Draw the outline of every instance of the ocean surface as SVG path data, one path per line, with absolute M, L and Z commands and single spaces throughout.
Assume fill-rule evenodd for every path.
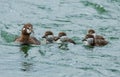
M 0 77 L 120 77 L 120 0 L 0 0 Z M 43 44 L 36 46 L 37 45 L 25 46 L 21 46 L 17 44 L 14 43 L 14 39 L 21 34 L 21 30 L 23 26 L 24 23 L 29 23 L 33 24 L 34 30 L 34 36 L 41 41 L 44 40 L 40 37 L 42 37 L 45 31 L 50 30 L 54 32 L 54 35 L 58 35 L 58 33 L 62 31 L 66 32 L 68 37 L 74 40 L 77 44 L 78 45 L 68 44 L 68 47 L 64 48 L 59 48 L 59 44 Z M 82 42 L 82 40 L 87 32 L 88 29 L 93 29 L 98 33 L 96 34 L 103 35 L 109 42 L 109 44 L 105 46 L 99 47 L 95 47 L 93 48 L 84 46 Z

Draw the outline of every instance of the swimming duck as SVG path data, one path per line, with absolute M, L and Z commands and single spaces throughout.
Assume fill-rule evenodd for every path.
M 16 42 L 18 42 L 23 45 L 26 44 L 24 45 L 28 44 L 27 45 L 31 44 L 40 45 L 40 41 L 38 41 L 35 37 L 31 37 L 30 35 L 33 31 L 33 27 L 32 24 L 28 23 L 26 25 L 25 23 L 21 31 L 21 36 L 16 38 L 15 41 Z
M 66 33 L 64 32 L 59 32 L 58 37 L 57 39 L 56 37 L 56 42 L 59 43 L 69 43 L 76 44 L 75 41 L 71 40 L 73 39 L 68 38 Z
M 107 42 L 104 37 L 100 35 L 96 35 L 94 30 L 93 29 L 89 29 L 91 30 L 88 30 L 88 33 L 82 41 L 83 41 L 85 45 L 92 46 L 103 46 L 107 44 L 108 44 L 108 40 Z
M 53 43 L 59 38 L 55 36 L 54 35 L 52 31 L 46 31 L 43 36 L 42 38 L 44 38 L 47 45 L 49 43 Z
M 96 35 L 95 30 L 91 29 L 89 29 L 88 31 L 88 35 L 89 34 L 93 35 L 96 39 L 101 39 L 105 40 L 105 38 L 104 37 L 100 35 Z

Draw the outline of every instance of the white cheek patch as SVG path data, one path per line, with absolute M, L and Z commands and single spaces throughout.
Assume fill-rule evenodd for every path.
M 60 40 L 63 42 L 67 41 L 69 38 L 67 36 L 63 36 L 59 38 L 61 39 Z
M 91 44 L 93 43 L 93 38 L 88 38 L 87 41 L 90 45 Z
M 82 42 L 86 45 L 89 45 L 88 41 L 86 41 Z
M 49 35 L 46 37 L 50 38 L 53 38 L 53 35 Z
M 25 30 L 25 28 L 22 29 Z
M 87 40 L 82 42 L 86 45 L 90 45 L 93 44 L 94 39 L 93 38 L 90 38 L 86 39 Z
M 63 42 L 59 39 L 55 42 L 57 43 L 61 43 Z
M 27 33 L 31 33 L 31 30 L 27 29 Z

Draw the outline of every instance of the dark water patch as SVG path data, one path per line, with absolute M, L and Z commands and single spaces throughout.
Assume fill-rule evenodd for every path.
M 84 18 L 91 19 L 93 17 L 91 17 L 86 14 L 73 14 L 71 15 L 66 15 L 65 17 L 70 19 L 71 18 L 76 18 L 74 19 L 79 18 Z
M 54 21 L 63 22 L 67 22 L 65 23 L 70 22 L 72 21 L 69 20 L 65 20 L 61 19 L 63 20 L 57 19 Z
M 21 65 L 22 65 L 21 71 L 31 71 L 32 70 L 33 72 L 33 68 L 31 67 L 33 67 L 33 63 L 24 62 L 23 61 Z
M 107 69 L 107 70 L 115 73 L 119 73 L 120 75 L 120 70 L 116 69 Z
M 40 55 L 45 56 L 46 52 L 47 51 L 39 50 Z
M 81 69 L 85 71 L 89 70 L 93 70 L 95 68 L 89 67 L 78 67 L 76 68 Z
M 60 31 L 67 32 L 71 32 L 72 30 L 73 29 L 68 29 L 66 30 L 62 30 Z
M 28 51 L 30 50 L 30 46 L 28 45 L 21 45 L 20 47 L 20 51 L 22 51 L 25 55 L 26 58 L 28 55 Z
M 58 48 L 64 50 L 69 50 L 68 44 L 59 44 Z
M 119 68 L 120 66 L 120 62 L 117 61 L 113 63 L 115 63 L 117 65 L 115 66 Z
M 119 37 L 114 37 L 112 36 L 107 38 L 111 39 L 109 40 L 119 40 Z
M 88 46 L 83 44 L 83 48 L 84 47 L 89 50 L 93 49 L 91 50 L 93 50 L 94 46 Z
M 120 2 L 120 0 L 110 0 L 108 1 L 115 2 Z
M 37 5 L 36 4 L 37 8 L 49 11 L 49 12 L 53 10 L 49 7 L 44 6 L 46 5 Z
M 99 67 L 103 66 L 100 64 L 92 64 L 92 66 Z
M 116 20 L 116 18 L 113 18 L 113 17 L 109 15 L 102 16 L 96 15 L 92 15 L 95 17 L 93 18 L 100 19 L 111 19 Z
M 87 46 L 82 43 L 82 47 L 86 50 L 82 50 L 85 51 L 87 50 L 87 52 L 94 52 L 94 48 L 96 47 L 91 46 Z M 88 58 L 97 58 L 94 56 L 88 56 Z
M 2 31 L 1 29 L 1 38 L 7 42 L 9 43 L 14 41 L 17 36 L 18 35 L 14 35 L 5 31 Z
M 109 55 L 106 54 L 106 56 L 104 53 L 103 55 L 100 56 L 105 58 L 108 57 L 109 57 L 109 58 L 113 56 Z
M 76 18 L 80 18 L 84 16 L 83 14 L 83 16 L 79 14 L 80 15 L 75 15 L 77 14 L 73 15 L 67 15 L 64 17 L 69 18 L 74 18 L 72 17 Z M 85 14 L 85 16 L 86 16 L 86 15 Z
M 50 24 L 49 26 L 53 26 L 53 28 L 57 28 L 64 27 L 64 24 L 59 23 L 61 24 L 57 23 L 52 23 L 54 24 Z
M 100 14 L 106 13 L 107 11 L 103 6 L 96 3 L 94 3 L 87 1 L 80 1 L 86 6 L 92 6 L 95 10 L 96 8 L 96 11 Z
M 49 24 L 41 24 L 42 26 L 40 27 L 48 29 L 57 28 L 64 26 L 63 24 L 51 23 Z

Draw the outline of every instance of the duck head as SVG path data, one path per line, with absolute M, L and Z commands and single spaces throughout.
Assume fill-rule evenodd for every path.
M 52 31 L 46 31 L 42 38 L 44 38 L 47 44 L 48 43 L 53 43 L 54 41 L 54 35 Z
M 67 42 L 74 44 L 76 44 L 72 39 L 68 38 L 66 33 L 64 32 L 59 32 L 58 37 L 57 43 L 69 43 Z
M 51 31 L 46 31 L 43 37 L 41 38 L 53 37 L 53 32 Z
M 66 36 L 68 35 L 64 32 L 59 32 L 58 37 Z
M 87 34 L 83 40 L 81 41 L 83 41 L 85 45 L 92 46 L 96 45 L 95 44 L 95 39 L 93 35 L 89 34 Z
M 91 29 L 89 29 L 88 32 L 88 34 L 94 34 L 95 32 L 95 30 Z
M 25 35 L 29 35 L 33 32 L 33 28 L 32 24 L 28 23 L 26 25 L 25 23 L 22 29 L 22 34 Z

